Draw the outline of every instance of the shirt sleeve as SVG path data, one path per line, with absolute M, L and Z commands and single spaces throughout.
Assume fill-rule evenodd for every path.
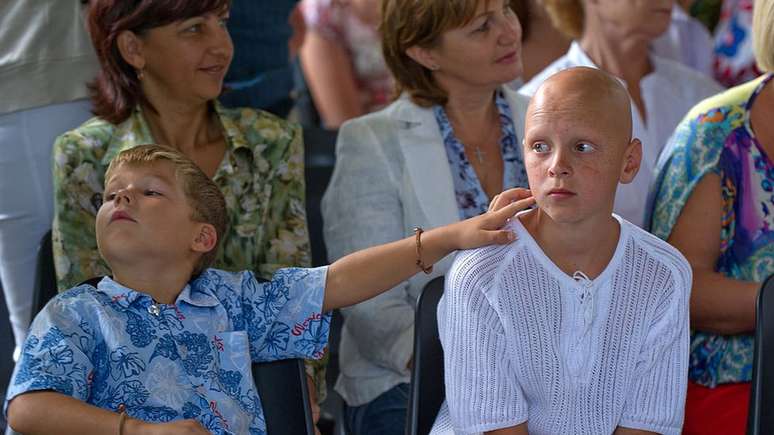
M 325 38 L 335 42 L 343 40 L 342 17 L 345 7 L 338 2 L 341 0 L 302 0 L 300 4 L 303 17 L 308 30 L 316 32 Z
M 55 141 L 53 155 L 54 217 L 52 231 L 53 248 L 58 287 L 61 292 L 76 285 L 87 279 L 98 276 L 110 275 L 110 270 L 100 256 L 97 247 L 95 231 L 96 214 L 100 205 L 103 192 L 103 180 L 105 169 L 100 162 L 102 145 L 94 142 L 100 142 L 81 134 L 76 130 L 64 134 Z
M 509 354 L 504 328 L 496 311 L 491 304 L 487 294 L 494 291 L 497 264 L 496 258 L 501 257 L 508 247 L 498 246 L 460 253 L 446 278 L 446 289 L 438 310 L 439 332 L 444 351 L 446 398 L 452 422 L 456 430 L 466 432 L 481 432 L 516 426 L 528 420 L 528 408 L 526 400 L 516 377 L 516 370 Z
M 359 250 L 405 238 L 403 207 L 397 181 L 389 170 L 388 159 L 383 150 L 384 136 L 378 135 L 368 123 L 360 120 L 354 120 L 344 124 L 339 132 L 336 149 L 337 162 L 335 170 L 322 202 L 325 242 L 329 257 L 332 261 Z M 391 289 L 371 299 L 341 310 L 347 331 L 354 337 L 360 354 L 375 364 L 405 376 L 409 376 L 408 363 L 413 353 L 413 331 L 415 311 L 408 293 L 408 282 L 404 281 Z
M 251 272 L 244 272 L 242 282 L 242 291 L 244 316 L 250 342 L 252 360 L 257 362 L 296 358 L 308 358 L 319 359 L 323 357 L 327 345 L 330 321 L 330 314 L 322 314 L 322 307 L 328 266 L 312 269 L 291 268 L 278 270 L 270 282 L 258 282 Z
M 91 391 L 92 382 L 91 378 L 95 365 L 91 358 L 95 356 L 95 341 L 94 332 L 89 324 L 78 311 L 77 306 L 67 299 L 59 297 L 48 304 L 33 321 L 29 334 L 22 348 L 22 353 L 11 378 L 3 411 L 6 416 L 8 403 L 17 396 L 31 391 L 50 390 L 84 401 L 88 401 Z
M 681 259 L 677 268 L 673 268 L 671 282 L 655 309 L 633 376 L 631 387 L 627 395 L 622 416 L 619 425 L 628 428 L 650 431 L 666 435 L 670 434 L 679 435 L 682 429 L 687 387 L 690 338 L 688 309 L 691 284 L 691 271 L 687 261 Z

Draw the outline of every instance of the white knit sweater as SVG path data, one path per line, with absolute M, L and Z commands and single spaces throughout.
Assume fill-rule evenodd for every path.
M 614 256 L 604 271 L 592 281 L 577 272 L 574 278 L 562 272 L 543 252 L 517 218 L 509 225 L 518 235 L 516 243 L 461 252 L 447 275 L 446 291 L 438 310 L 439 332 L 444 349 L 447 410 L 443 409 L 435 428 L 452 425 L 455 433 L 475 433 L 513 426 L 527 421 L 530 434 L 610 434 L 619 426 L 668 434 L 679 434 L 682 426 L 686 391 L 689 344 L 689 320 L 688 313 L 691 269 L 681 254 L 666 243 L 616 216 L 622 228 Z

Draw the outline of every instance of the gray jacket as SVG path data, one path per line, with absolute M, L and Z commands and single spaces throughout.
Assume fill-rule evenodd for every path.
M 0 114 L 85 98 L 87 94 L 86 82 L 91 81 L 96 74 L 98 63 L 82 19 L 83 5 L 77 0 L 1 0 L 0 8 Z
M 422 108 L 403 97 L 382 110 L 347 122 L 340 128 L 336 149 L 337 161 L 333 176 L 322 202 L 325 241 L 329 257 L 333 260 L 360 249 L 397 240 L 413 234 L 413 227 L 420 226 L 427 229 L 459 221 L 459 211 L 454 192 L 452 176 L 438 124 L 431 108 Z M 396 385 L 410 381 L 410 373 L 407 367 L 413 352 L 414 311 L 417 298 L 423 287 L 430 279 L 444 274 L 451 265 L 453 254 L 436 264 L 431 275 L 420 273 L 376 298 L 342 310 L 344 321 L 340 350 L 340 375 L 335 388 L 350 406 L 358 406 L 369 402 Z M 523 125 L 528 99 L 504 87 L 504 93 L 513 113 L 516 134 L 523 136 Z

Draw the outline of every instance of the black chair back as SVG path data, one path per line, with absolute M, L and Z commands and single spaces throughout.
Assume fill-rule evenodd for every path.
M 57 287 L 52 245 L 52 234 L 50 229 L 41 239 L 37 256 L 36 272 L 33 291 L 33 318 L 45 306 L 47 302 L 57 294 Z
M 443 351 L 439 337 L 437 319 L 437 307 L 444 290 L 444 276 L 433 279 L 426 284 L 418 299 L 415 318 L 414 354 L 409 402 L 407 416 L 406 435 L 424 435 L 429 434 L 445 397 L 444 370 Z
M 297 435 L 314 435 L 314 426 L 303 360 L 297 359 L 252 363 L 252 372 L 255 384 L 261 401 L 268 434 Z
M 747 434 L 752 435 L 766 435 L 774 433 L 774 275 L 770 275 L 761 287 L 757 298 L 756 309 L 756 329 L 755 334 L 751 396 L 748 414 L 748 421 Z

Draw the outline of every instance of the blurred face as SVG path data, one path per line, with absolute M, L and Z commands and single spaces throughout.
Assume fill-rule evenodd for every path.
M 537 94 L 526 116 L 524 147 L 525 164 L 531 189 L 539 208 L 555 221 L 561 223 L 574 223 L 593 217 L 609 218 L 612 211 L 616 188 L 619 182 L 630 182 L 634 175 L 628 177 L 624 170 L 625 157 L 634 145 L 629 142 L 627 123 L 621 120 L 621 111 L 602 102 L 553 94 L 547 95 Z
M 428 61 L 438 67 L 434 73 L 436 80 L 448 91 L 452 93 L 456 84 L 472 86 L 496 87 L 514 80 L 522 74 L 521 41 L 521 27 L 516 15 L 505 0 L 480 1 L 473 20 L 465 26 L 450 30 L 441 35 L 438 46 L 428 50 Z
M 143 76 L 142 83 L 145 94 L 159 94 L 163 97 L 184 101 L 199 102 L 212 100 L 220 95 L 224 78 L 233 57 L 233 45 L 226 28 L 228 10 L 219 14 L 211 13 L 147 30 L 139 39 Z
M 103 203 L 98 212 L 96 222 L 96 231 L 99 250 L 108 263 L 137 260 L 139 258 L 150 258 L 177 263 L 190 257 L 193 265 L 198 256 L 191 251 L 192 243 L 199 233 L 201 224 L 191 220 L 192 212 L 182 187 L 176 180 L 173 164 L 161 161 L 152 164 L 136 165 L 123 164 L 113 171 L 106 185 Z
M 667 30 L 671 22 L 671 12 L 674 5 L 674 0 L 598 0 L 594 3 L 585 0 L 584 7 L 587 12 L 595 14 L 603 21 L 604 32 L 615 38 L 625 38 L 636 37 L 648 41 L 654 40 Z

